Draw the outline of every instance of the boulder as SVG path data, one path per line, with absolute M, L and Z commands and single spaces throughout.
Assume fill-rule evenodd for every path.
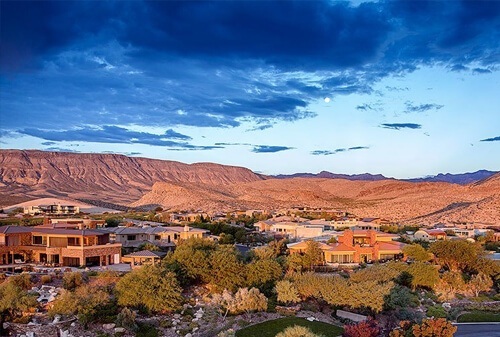
M 121 327 L 116 327 L 115 329 L 114 327 L 114 332 L 117 333 L 123 333 L 127 330 L 125 328 Z
M 111 323 L 107 324 L 103 324 L 103 329 L 107 330 L 114 329 L 116 325 L 117 324 Z

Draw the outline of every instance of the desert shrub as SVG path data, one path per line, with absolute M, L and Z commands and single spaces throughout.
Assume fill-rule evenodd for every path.
M 116 325 L 119 326 L 123 327 L 127 329 L 134 330 L 137 328 L 137 324 L 135 322 L 136 315 L 133 311 L 128 308 L 123 308 L 120 312 L 116 317 Z
M 286 328 L 285 330 L 277 334 L 275 337 L 321 337 L 320 335 L 314 334 L 311 330 L 306 327 L 301 326 L 297 325 L 294 325 L 294 326 Z
M 371 320 L 364 321 L 356 324 L 346 325 L 344 326 L 344 330 L 343 337 L 379 337 L 380 329 L 376 323 L 376 322 L 370 319 Z
M 85 281 L 83 276 L 82 273 L 78 272 L 70 272 L 72 273 L 68 273 L 64 274 L 63 279 L 63 288 L 69 290 L 74 290 L 78 287 L 82 285 Z
M 299 302 L 300 300 L 299 294 L 297 289 L 293 283 L 287 280 L 283 280 L 278 282 L 277 281 L 275 289 L 277 294 L 277 300 L 282 303 L 286 304 Z
M 135 336 L 138 337 L 157 337 L 159 336 L 157 328 L 155 326 L 148 324 L 140 323 Z
M 42 275 L 41 278 L 42 285 L 43 284 L 51 283 L 52 281 L 52 277 L 49 275 Z
M 441 318 L 445 318 L 447 317 L 447 313 L 445 309 L 441 306 L 440 305 L 436 305 L 428 308 L 427 313 L 426 312 L 427 317 Z

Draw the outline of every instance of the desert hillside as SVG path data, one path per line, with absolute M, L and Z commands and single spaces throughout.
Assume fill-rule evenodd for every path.
M 500 225 L 500 175 L 497 174 L 486 181 L 467 186 L 445 183 L 413 183 L 394 180 L 372 181 L 353 181 L 338 179 L 297 178 L 289 179 L 272 179 L 228 185 L 214 189 L 210 186 L 176 183 L 156 183 L 152 190 L 132 205 L 134 206 L 147 205 L 161 205 L 165 207 L 182 209 L 199 208 L 207 210 L 222 210 L 258 208 L 275 208 L 295 206 L 330 207 L 345 209 L 358 215 L 382 217 L 401 221 L 419 223 L 433 223 L 443 221 L 461 222 L 482 222 Z
M 136 200 L 152 188 L 154 183 L 160 181 L 166 182 L 199 183 L 213 185 L 222 185 L 232 183 L 262 180 L 260 176 L 245 168 L 206 163 L 186 164 L 180 162 L 129 157 L 115 154 L 84 154 L 53 152 L 10 150 L 0 150 L 0 206 L 6 206 L 23 201 L 40 197 L 69 197 L 76 199 L 100 200 L 124 205 Z
M 0 207 L 10 206 L 27 200 L 45 197 L 67 198 L 83 200 L 101 206 L 110 207 L 114 204 L 125 206 L 147 206 L 160 205 L 168 208 L 181 209 L 226 210 L 260 208 L 267 209 L 297 206 L 332 207 L 347 210 L 360 216 L 374 216 L 403 221 L 422 223 L 433 223 L 441 221 L 468 221 L 500 224 L 500 174 L 496 174 L 484 180 L 467 185 L 452 184 L 444 182 L 410 182 L 393 179 L 370 181 L 353 181 L 344 179 L 312 178 L 267 179 L 245 168 L 206 163 L 186 164 L 179 162 L 128 157 L 114 154 L 84 154 L 34 151 L 0 150 Z

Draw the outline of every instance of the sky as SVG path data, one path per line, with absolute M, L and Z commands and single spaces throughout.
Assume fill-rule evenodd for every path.
M 402 178 L 475 171 L 481 169 L 500 170 L 500 1 L 212 1 L 7 1 L 0 1 L 0 149 L 37 149 L 50 151 L 112 153 L 185 162 L 212 162 L 246 167 L 263 174 L 283 174 L 326 171 L 349 174 L 370 173 Z

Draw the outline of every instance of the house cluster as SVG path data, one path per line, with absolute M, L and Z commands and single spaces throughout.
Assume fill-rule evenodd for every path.
M 210 231 L 204 229 L 200 229 L 187 226 L 151 226 L 150 222 L 149 224 L 128 226 L 124 226 L 104 228 L 103 230 L 109 233 L 111 242 L 121 244 L 125 251 L 132 251 L 148 243 L 160 248 L 161 250 L 168 251 L 173 249 L 178 241 L 184 239 L 188 239 L 193 237 L 198 238 L 209 237 Z
M 106 228 L 103 220 L 69 218 L 65 219 L 57 218 L 51 219 L 45 217 L 43 225 L 30 227 L 6 225 L 0 227 L 0 269 L 8 270 L 25 263 L 30 263 L 43 265 L 72 267 L 89 266 L 106 266 L 123 262 L 135 264 L 154 262 L 164 256 L 168 250 L 173 249 L 179 240 L 195 237 L 206 237 L 210 234 L 208 230 L 198 229 L 187 226 L 161 226 L 139 225 L 130 224 L 126 227 L 116 227 Z M 130 256 L 126 255 L 122 257 L 122 248 L 125 252 L 135 250 L 142 245 L 149 243 L 159 248 L 164 252 L 144 252 Z
M 80 207 L 75 205 L 53 204 L 44 205 L 32 206 L 23 207 L 23 213 L 30 215 L 71 215 L 80 213 Z
M 319 245 L 323 253 L 324 262 L 327 264 L 339 265 L 337 264 L 365 263 L 375 261 L 382 261 L 398 259 L 403 257 L 402 249 L 406 244 L 395 241 L 399 236 L 385 233 L 372 229 L 367 230 L 355 229 L 347 229 L 338 235 L 336 243 L 326 243 L 320 242 Z M 307 247 L 307 241 L 301 241 L 296 243 L 292 243 L 288 245 L 290 253 L 304 253 Z
M 0 226 L 0 268 L 7 268 L 15 264 L 27 262 L 38 264 L 47 264 L 61 266 L 104 266 L 121 262 L 121 243 L 110 243 L 110 234 L 100 229 L 89 229 L 87 225 L 93 226 L 92 222 L 84 224 L 85 219 L 81 219 L 81 224 L 74 221 L 70 223 L 59 222 L 53 223 L 49 222 L 39 226 L 30 227 L 16 226 Z
M 327 221 L 328 220 L 310 220 L 295 216 L 279 216 L 271 219 L 255 223 L 254 226 L 259 232 L 274 236 L 286 237 L 292 239 L 316 238 L 319 241 L 326 238 L 326 240 L 332 237 L 337 237 L 339 234 L 338 230 L 344 229 L 363 230 L 379 230 L 383 220 L 376 218 L 368 218 L 360 219 L 343 217 L 339 219 Z
M 470 241 L 474 241 L 476 237 L 481 236 L 485 236 L 491 230 L 483 228 L 481 229 L 464 228 L 452 227 L 445 228 L 434 228 L 430 229 L 426 228 L 422 228 L 414 232 L 409 232 L 404 236 L 411 241 L 415 241 L 432 242 L 440 240 L 466 239 Z M 494 233 L 495 237 L 500 239 L 500 233 Z

